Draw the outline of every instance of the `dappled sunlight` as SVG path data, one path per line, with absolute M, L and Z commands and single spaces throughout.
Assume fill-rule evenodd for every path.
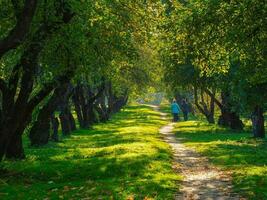
M 267 144 L 266 140 L 256 139 L 251 138 L 250 134 L 246 132 L 234 132 L 228 129 L 219 127 L 216 125 L 211 125 L 204 122 L 190 121 L 185 122 L 178 122 L 175 126 L 176 136 L 183 141 L 185 145 L 208 157 L 214 164 L 226 170 L 230 170 L 233 174 L 234 189 L 245 196 L 252 198 L 256 196 L 263 199 L 267 198 L 267 191 L 262 188 L 267 188 L 267 161 L 266 157 L 267 153 Z
M 173 172 L 171 164 L 171 151 L 168 145 L 161 140 L 158 129 L 167 122 L 160 119 L 160 115 L 151 108 L 143 105 L 139 106 L 135 106 L 126 107 L 122 112 L 115 115 L 111 120 L 106 123 L 96 125 L 90 130 L 77 130 L 70 136 L 64 138 L 61 142 L 41 148 L 32 148 L 26 149 L 28 157 L 24 162 L 5 162 L 5 167 L 10 171 L 16 171 L 16 175 L 12 178 L 4 178 L 3 180 L 10 184 L 1 187 L 0 192 L 4 193 L 13 190 L 20 190 L 21 199 L 26 199 L 27 197 L 23 184 L 26 181 L 30 182 L 27 187 L 33 191 L 32 197 L 47 197 L 54 198 L 60 195 L 65 197 L 78 199 L 84 197 L 98 198 L 100 196 L 104 198 L 125 199 L 132 195 L 139 199 L 146 197 L 163 199 L 172 197 L 177 188 L 176 181 L 182 179 Z M 10 183 L 16 181 L 16 186 Z M 16 192 L 12 197 L 16 198 Z

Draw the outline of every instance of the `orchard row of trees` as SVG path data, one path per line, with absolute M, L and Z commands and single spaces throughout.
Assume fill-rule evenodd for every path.
M 264 137 L 264 115 L 267 97 L 266 35 L 265 31 L 266 3 L 260 0 L 244 1 L 235 0 L 227 1 L 200 0 L 178 1 L 135 0 L 95 1 L 83 0 L 79 1 L 67 0 L 0 0 L 0 162 L 4 158 L 24 158 L 22 135 L 27 133 L 33 146 L 47 144 L 52 129 L 52 139 L 58 141 L 57 131 L 60 123 L 63 134 L 67 135 L 77 127 L 72 113 L 76 115 L 80 128 L 89 128 L 93 123 L 106 121 L 126 103 L 129 97 L 144 91 L 147 87 L 152 86 L 158 90 L 162 90 L 161 77 L 165 75 L 164 82 L 171 91 L 178 92 L 184 89 L 194 96 L 194 104 L 210 123 L 215 123 L 214 116 L 216 105 L 220 110 L 219 124 L 234 129 L 243 129 L 242 116 L 251 116 L 254 137 Z
M 165 81 L 173 91 L 189 91 L 194 97 L 194 103 L 196 107 L 206 117 L 208 122 L 215 123 L 214 114 L 215 104 L 219 109 L 221 113 L 217 124 L 240 130 L 244 126 L 240 118 L 245 116 L 249 116 L 252 122 L 253 134 L 256 137 L 264 137 L 264 111 L 266 111 L 267 93 L 266 32 L 266 2 L 261 0 L 243 1 L 236 0 L 226 1 L 219 0 L 217 1 L 210 0 L 204 1 L 199 0 L 195 1 L 171 1 L 166 3 L 167 7 L 167 13 L 162 26 L 162 37 L 164 42 L 161 46 L 161 52 L 162 58 L 165 68 Z
M 0 133 L 0 161 L 6 158 L 25 158 L 22 142 L 22 135 L 28 133 L 32 145 L 43 145 L 48 142 L 51 128 L 53 130 L 52 139 L 58 141 L 57 131 L 60 123 L 63 134 L 68 135 L 71 131 L 76 129 L 73 113 L 75 111 L 80 128 L 89 128 L 93 123 L 107 121 L 111 114 L 118 111 L 127 101 L 129 95 L 135 91 L 141 91 L 149 84 L 152 71 L 148 64 L 150 52 L 148 44 L 155 19 L 158 15 L 156 7 L 160 4 L 155 1 L 107 1 L 103 0 L 95 1 L 85 0 L 81 1 L 63 0 L 0 0 Z M 59 113 L 59 120 L 56 113 Z

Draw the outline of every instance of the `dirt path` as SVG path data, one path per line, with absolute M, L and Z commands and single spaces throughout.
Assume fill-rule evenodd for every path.
M 173 122 L 160 129 L 160 133 L 164 136 L 164 140 L 171 145 L 174 153 L 174 167 L 182 174 L 183 178 L 181 185 L 180 192 L 176 194 L 175 199 L 180 200 L 195 200 L 199 199 L 208 200 L 232 200 L 245 199 L 240 197 L 232 192 L 231 184 L 231 180 L 230 176 L 211 165 L 206 158 L 200 155 L 193 150 L 188 148 L 184 145 L 177 139 L 173 133 Z M 161 112 L 162 118 L 166 120 L 166 114 Z

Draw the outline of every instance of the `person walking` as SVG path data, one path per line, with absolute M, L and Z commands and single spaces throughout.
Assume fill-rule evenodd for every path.
M 171 111 L 173 115 L 173 122 L 177 122 L 179 119 L 179 113 L 181 110 L 175 99 L 174 99 L 171 105 Z
M 186 99 L 183 99 L 181 106 L 184 118 L 184 121 L 187 121 L 188 120 L 189 106 Z

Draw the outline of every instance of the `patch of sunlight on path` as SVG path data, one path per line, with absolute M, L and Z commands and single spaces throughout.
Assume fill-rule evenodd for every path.
M 200 199 L 207 200 L 237 200 L 244 199 L 237 194 L 232 192 L 231 176 L 228 174 L 211 165 L 206 158 L 197 153 L 193 150 L 189 148 L 182 144 L 182 142 L 177 139 L 173 133 L 173 127 L 174 123 L 169 123 L 168 125 L 164 126 L 160 129 L 160 133 L 164 136 L 164 141 L 170 144 L 173 150 L 174 162 L 173 166 L 178 172 L 182 174 L 184 180 L 180 183 L 181 185 L 181 189 L 175 196 L 175 200 L 196 200 Z M 166 113 L 161 113 L 162 119 L 166 120 Z M 152 106 L 155 110 L 159 111 L 159 108 L 156 106 Z

